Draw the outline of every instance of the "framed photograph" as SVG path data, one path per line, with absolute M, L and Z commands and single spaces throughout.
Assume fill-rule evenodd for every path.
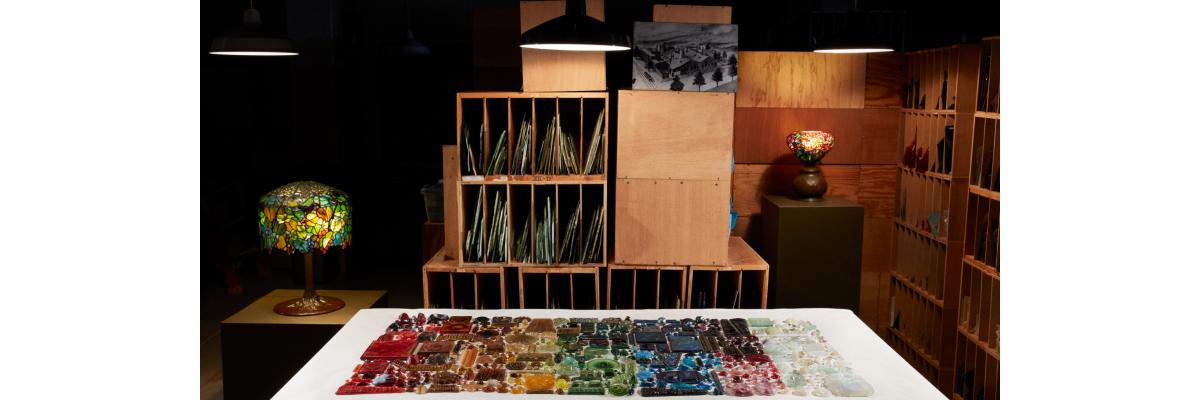
M 634 33 L 632 88 L 636 90 L 659 90 L 725 92 L 735 92 L 737 85 L 738 25 L 641 22 L 635 22 Z

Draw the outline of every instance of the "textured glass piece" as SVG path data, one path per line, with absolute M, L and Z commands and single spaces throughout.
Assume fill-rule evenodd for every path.
M 351 204 L 349 198 L 345 193 L 321 183 L 310 181 L 288 183 L 260 197 L 258 213 L 262 248 L 270 250 L 281 250 L 290 254 L 295 252 L 306 253 L 319 250 L 323 253 L 334 247 L 348 247 L 351 241 Z

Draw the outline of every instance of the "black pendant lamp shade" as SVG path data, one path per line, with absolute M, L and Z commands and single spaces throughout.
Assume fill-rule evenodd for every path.
M 400 53 L 405 55 L 416 56 L 420 56 L 429 55 L 431 52 L 430 48 L 415 38 L 411 30 L 408 30 L 406 38 L 400 47 Z
M 820 53 L 840 53 L 844 54 L 892 52 L 896 49 L 897 37 L 902 35 L 903 13 L 872 11 L 853 11 L 851 12 L 813 12 L 810 22 L 810 38 L 814 51 Z
M 285 37 L 280 37 L 263 32 L 261 28 L 261 17 L 251 2 L 251 7 L 244 11 L 242 27 L 223 36 L 214 39 L 210 48 L 209 54 L 239 56 L 294 56 L 299 54 L 293 47 L 291 41 Z
M 569 51 L 622 51 L 631 49 L 630 41 L 628 35 L 613 32 L 605 23 L 586 15 L 584 0 L 566 0 L 566 14 L 550 20 L 535 27 L 522 34 L 522 48 Z
M 425 56 L 431 54 L 431 49 L 423 43 L 416 39 L 412 31 L 411 14 L 411 10 L 407 1 L 405 3 L 405 20 L 407 28 L 406 37 L 399 47 L 400 54 L 408 56 Z

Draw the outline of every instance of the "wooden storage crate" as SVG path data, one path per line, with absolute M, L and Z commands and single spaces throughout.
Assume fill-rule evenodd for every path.
M 615 303 L 618 308 L 638 309 L 683 308 L 686 303 L 687 289 L 687 266 L 632 265 L 610 264 L 608 268 L 606 298 L 606 309 L 613 309 Z M 638 300 L 638 294 L 648 286 L 644 285 L 639 289 L 639 275 L 643 276 L 643 283 L 649 275 L 653 277 L 653 303 L 646 301 L 644 294 L 642 301 Z M 618 300 L 614 301 L 613 293 L 614 279 L 614 273 L 619 279 L 624 273 L 629 275 L 629 281 L 628 290 L 623 289 L 624 283 L 618 289 Z M 677 293 L 677 304 L 668 303 L 665 308 L 662 300 L 665 293 L 669 299 L 671 293 Z M 623 301 L 626 295 L 629 299 L 628 307 L 621 307 L 627 304 Z M 670 275 L 678 274 L 679 278 L 676 282 Z M 664 271 L 668 273 L 667 279 L 664 279 Z M 653 305 L 642 308 L 642 304 Z
M 728 262 L 729 210 L 734 110 L 732 93 L 715 93 L 623 90 L 619 92 L 621 108 L 618 122 L 622 135 L 617 144 L 617 172 L 616 193 L 614 262 L 627 265 L 724 265 Z
M 423 265 L 422 270 L 423 296 L 424 308 L 436 308 L 430 298 L 443 289 L 436 284 L 431 285 L 431 277 L 445 273 L 449 283 L 445 289 L 449 296 L 449 308 L 466 308 L 467 304 L 461 304 L 457 301 L 455 275 L 467 274 L 471 276 L 473 290 L 470 302 L 474 309 L 479 309 L 481 304 L 480 285 L 480 274 L 497 274 L 499 284 L 492 289 L 499 295 L 499 308 L 507 308 L 507 301 L 505 275 L 502 267 L 465 267 L 458 265 L 455 260 L 447 258 L 444 249 L 438 251 L 430 260 Z
M 539 292 L 544 293 L 544 302 L 540 308 L 560 308 L 555 306 L 558 302 L 552 299 L 552 293 L 555 289 L 555 285 L 551 284 L 552 277 L 557 278 L 565 276 L 568 283 L 567 295 L 569 308 L 576 309 L 577 300 L 575 279 L 575 275 L 591 275 L 593 282 L 592 288 L 593 292 L 592 300 L 594 309 L 600 309 L 600 267 L 590 266 L 517 266 L 518 273 L 520 308 L 526 308 L 527 299 L 529 295 L 535 295 Z M 527 275 L 541 275 L 543 279 L 540 284 L 533 284 L 527 283 Z
M 458 94 L 457 143 L 455 153 L 460 161 L 466 153 L 464 145 L 465 128 L 471 131 L 472 155 L 484 163 L 494 147 L 498 148 L 502 136 L 507 154 L 504 169 L 499 174 L 483 175 L 480 167 L 473 171 L 462 161 L 452 167 L 462 171 L 452 179 L 457 206 L 446 213 L 455 215 L 456 226 L 447 225 L 448 232 L 453 230 L 453 240 L 462 256 L 458 259 L 462 266 L 579 266 L 598 267 L 607 264 L 607 217 L 600 218 L 598 259 L 566 262 L 534 262 L 528 259 L 516 260 L 513 256 L 513 246 L 520 234 L 528 230 L 530 254 L 537 245 L 533 232 L 546 199 L 550 200 L 557 224 L 552 227 L 556 248 L 570 235 L 574 236 L 577 246 L 582 246 L 587 228 L 592 226 L 591 211 L 602 210 L 601 215 L 607 214 L 607 154 L 609 133 L 607 93 L 590 92 L 546 93 L 512 92 L 470 92 Z M 571 135 L 575 145 L 572 149 L 580 166 L 579 174 L 542 174 L 534 170 L 535 157 L 545 134 L 545 126 L 554 118 L 559 118 L 563 131 Z M 488 254 L 486 250 L 477 258 L 465 254 L 466 235 L 471 228 L 476 203 L 480 202 L 481 191 L 483 204 L 480 208 L 481 225 L 485 230 L 495 218 L 503 218 L 508 240 L 500 254 Z M 597 156 L 600 167 L 599 173 L 586 174 L 582 171 L 590 145 L 591 134 L 599 117 L 603 126 Z M 525 118 L 532 123 L 530 157 L 523 163 L 514 160 L 520 125 Z M 565 228 L 576 203 L 580 206 L 583 214 L 575 230 L 566 233 Z M 553 148 L 548 156 L 557 157 L 560 153 L 557 143 L 550 143 Z M 506 206 L 496 213 L 494 207 L 496 200 L 503 200 Z M 512 174 L 522 163 L 527 171 L 523 174 Z M 490 245 L 486 234 L 480 244 L 485 249 Z
M 759 308 L 767 309 L 768 294 L 769 266 L 741 237 L 730 237 L 727 242 L 729 264 L 720 266 L 693 265 L 688 268 L 687 303 L 687 308 L 727 308 L 722 306 L 720 293 L 719 278 L 724 273 L 732 275 L 735 280 L 732 287 L 736 294 L 729 308 L 740 308 L 746 297 L 740 294 L 747 293 L 748 289 L 757 290 L 757 296 L 760 303 Z M 697 278 L 697 273 L 711 277 L 711 286 L 705 288 L 711 290 L 705 294 L 711 297 L 711 302 L 707 302 L 704 307 L 699 307 L 699 293 L 697 286 L 708 282 L 700 282 Z M 745 285 L 744 276 L 748 272 L 758 279 L 749 286 Z M 694 298 L 693 291 L 697 292 Z

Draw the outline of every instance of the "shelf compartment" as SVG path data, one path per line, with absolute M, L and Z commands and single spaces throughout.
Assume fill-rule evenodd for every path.
M 608 266 L 607 293 L 606 309 L 683 308 L 686 303 L 687 287 L 687 266 L 658 266 L 613 264 Z M 617 289 L 614 293 L 614 285 Z
M 996 192 L 1000 191 L 999 163 L 1000 157 L 999 135 L 1000 123 L 999 119 L 978 119 L 974 125 L 972 148 L 972 158 L 970 180 L 970 185 Z
M 998 276 L 989 274 L 984 270 L 964 261 L 961 286 L 961 295 L 956 324 L 961 331 L 982 347 L 992 350 L 998 350 L 999 310 L 1000 283 Z
M 901 102 L 904 110 L 934 113 L 952 112 L 959 107 L 956 96 L 959 84 L 958 65 L 961 49 L 960 45 L 913 52 L 904 54 L 905 69 L 901 79 Z
M 898 165 L 916 169 L 920 167 L 933 176 L 949 178 L 952 173 L 956 117 L 953 112 L 943 114 L 901 114 L 900 161 Z
M 476 309 L 487 307 L 494 308 L 507 308 L 507 297 L 504 271 L 502 267 L 465 267 L 457 265 L 452 259 L 447 259 L 444 248 L 436 253 L 422 268 L 423 300 L 425 308 L 439 308 L 445 306 L 452 308 L 467 308 L 472 306 Z
M 891 321 L 890 328 L 901 334 L 909 346 L 926 354 L 930 360 L 939 360 L 942 337 L 940 331 L 942 311 L 939 302 L 932 300 L 913 287 L 906 285 L 903 279 L 895 276 L 891 281 L 892 305 Z
M 518 278 L 519 302 L 521 308 L 546 308 L 567 306 L 572 309 L 599 309 L 600 304 L 600 267 L 590 267 L 559 265 L 550 266 L 518 267 Z M 590 276 L 591 285 L 585 286 L 576 285 L 577 280 L 582 279 L 586 282 Z M 566 298 L 565 305 L 562 299 Z M 581 288 L 587 291 L 577 290 Z
M 905 277 L 894 271 L 892 273 L 892 277 L 900 282 L 900 283 L 919 295 L 926 300 L 932 303 L 938 307 L 944 307 L 944 301 L 936 297 L 936 296 L 920 287 Z
M 501 92 L 464 92 L 458 94 L 458 121 L 456 142 L 460 149 L 460 176 L 463 181 L 509 181 L 531 176 L 530 180 L 549 180 L 568 179 L 577 181 L 606 180 L 609 130 L 607 111 L 608 98 L 606 93 L 581 92 L 543 93 Z M 591 146 L 590 142 L 598 119 L 602 121 L 595 156 L 596 171 L 583 171 Z M 557 120 L 563 131 L 562 138 L 570 138 L 572 146 L 559 146 L 557 135 L 546 142 L 549 125 Z M 484 170 L 494 149 L 503 147 L 503 160 L 490 175 Z M 577 166 L 576 173 L 559 173 L 562 162 L 559 157 L 568 152 L 573 156 Z M 537 171 L 537 159 L 544 146 L 546 151 L 542 155 L 553 162 L 553 170 Z M 528 142 L 519 146 L 522 124 L 526 120 L 530 125 Z
M 964 255 L 994 268 L 999 274 L 999 231 L 1000 203 L 989 198 L 974 196 L 969 196 L 967 206 L 966 236 L 964 242 Z

